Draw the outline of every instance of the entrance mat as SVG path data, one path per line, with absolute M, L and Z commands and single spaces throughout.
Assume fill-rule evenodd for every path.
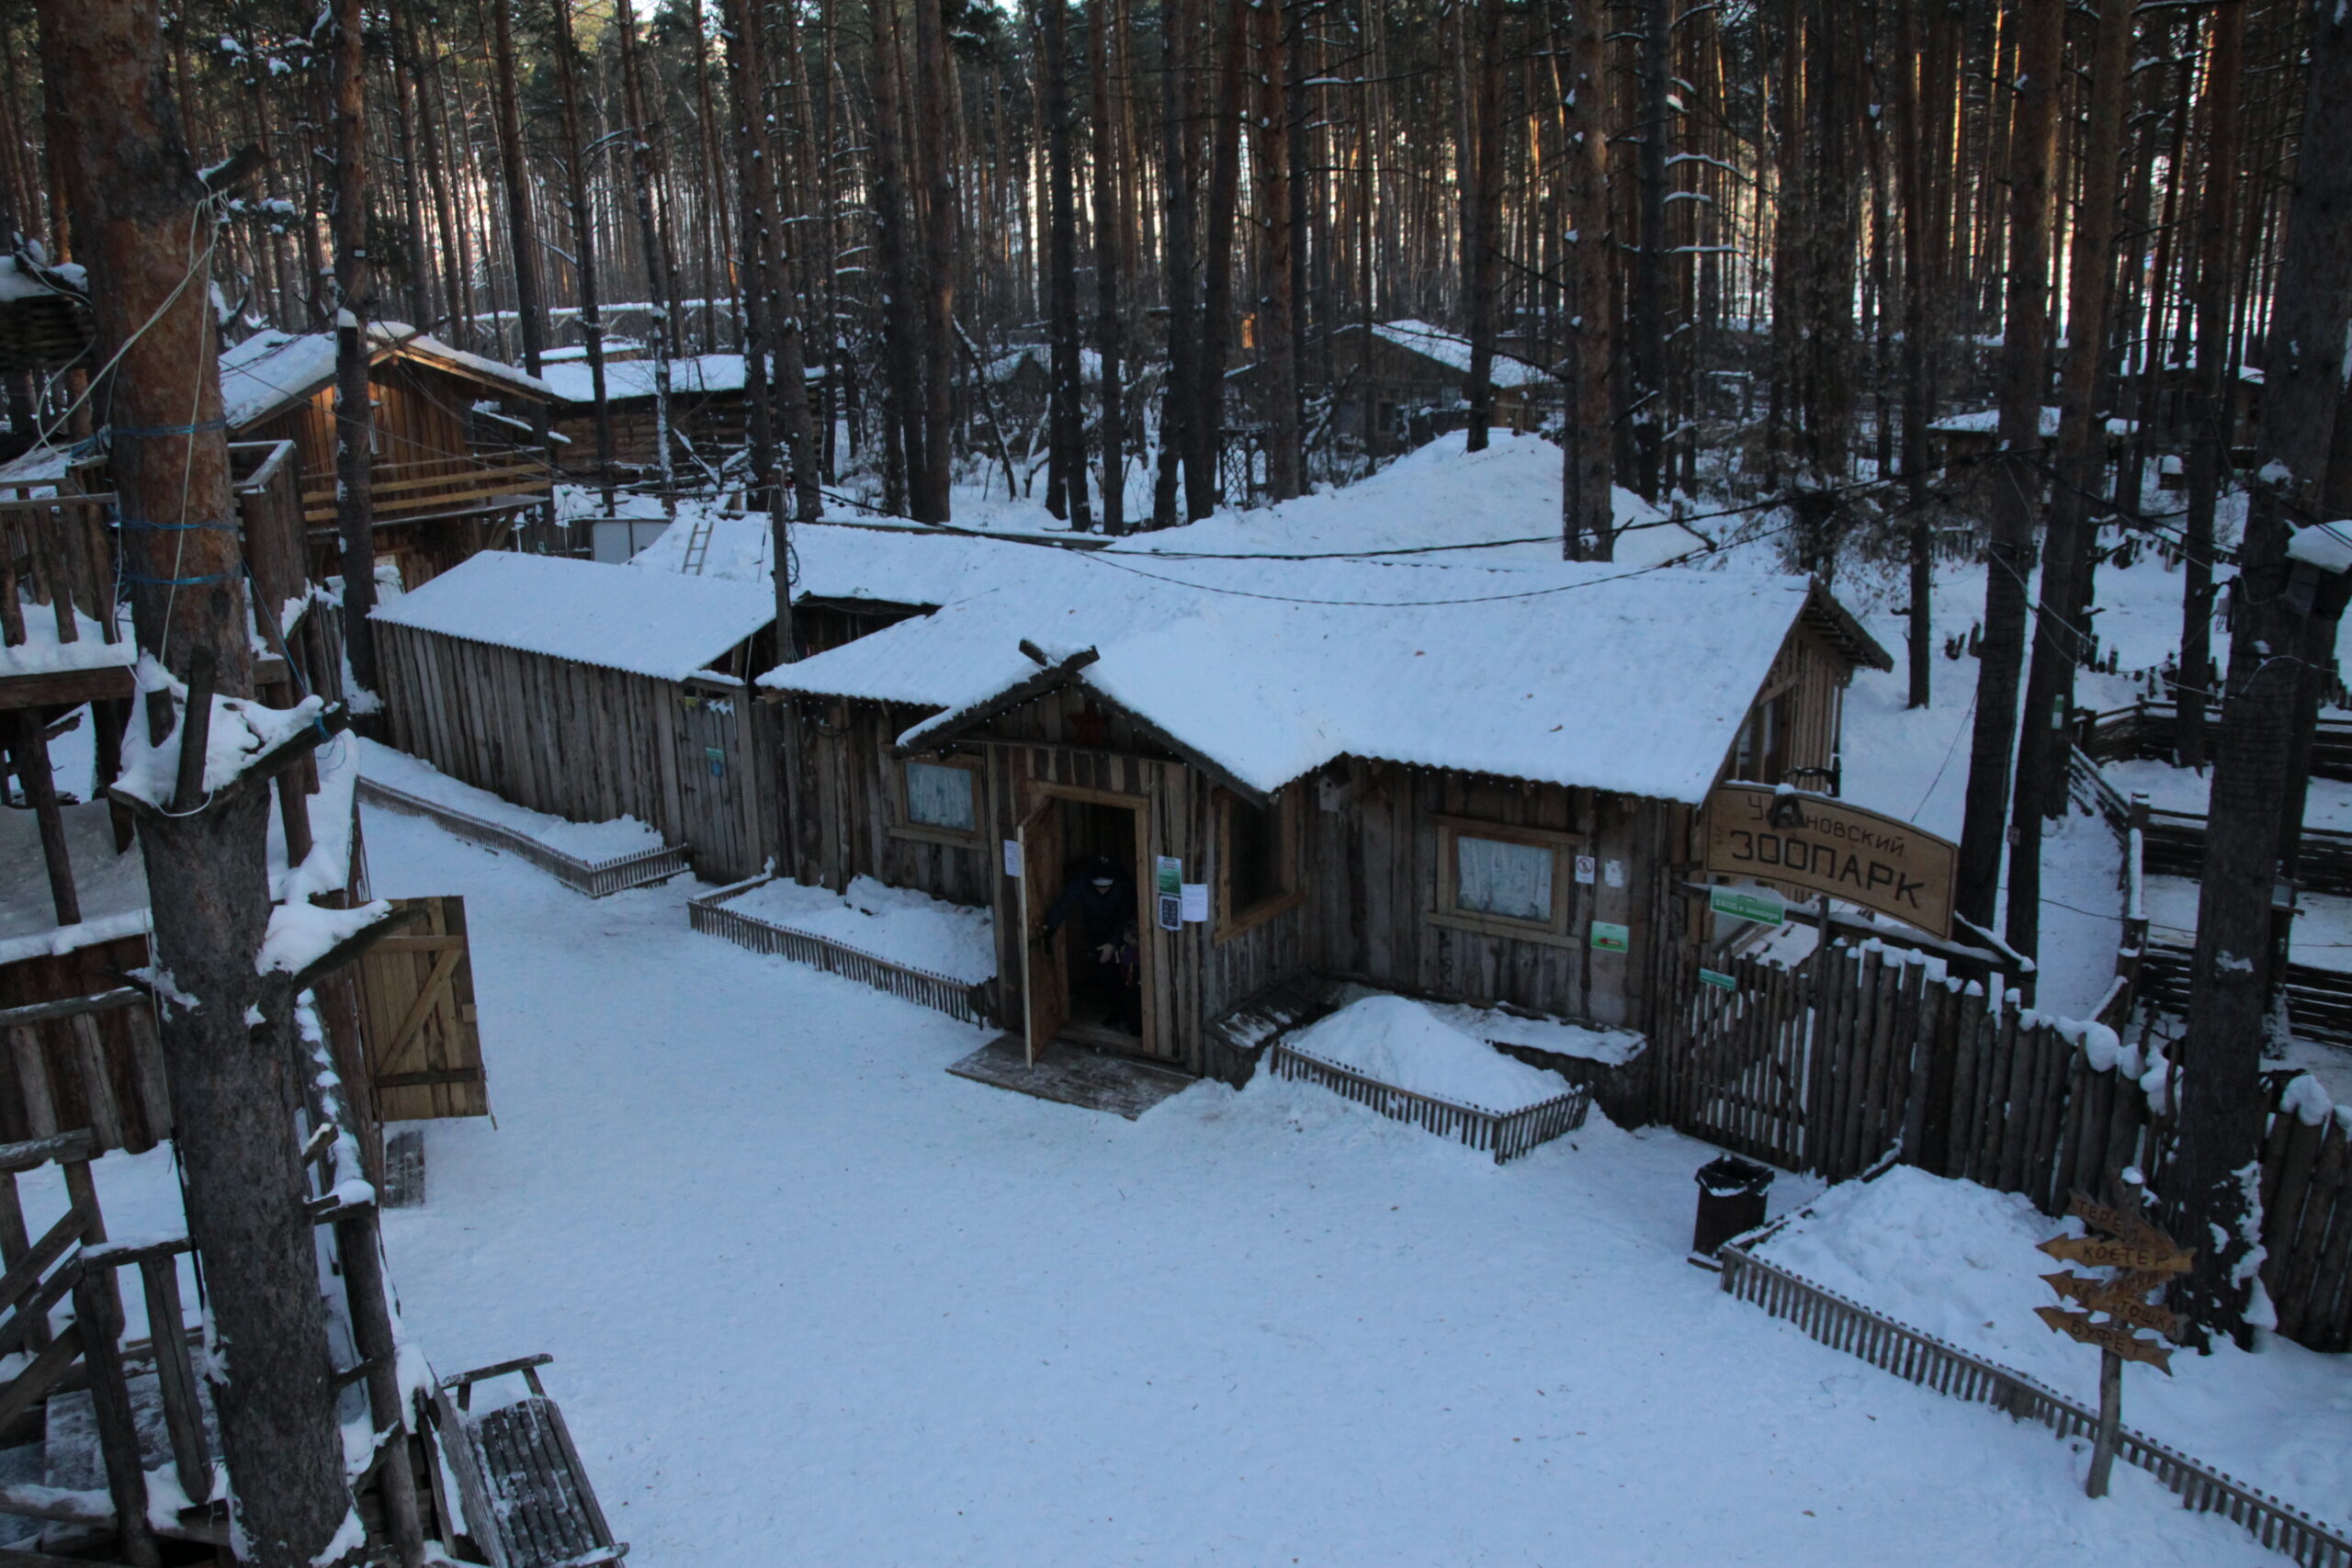
M 1114 1113 L 1131 1121 L 1197 1081 L 1181 1073 L 1135 1061 L 1101 1055 L 1059 1043 L 1050 1045 L 1034 1067 L 1027 1064 L 1024 1043 L 1018 1037 L 1004 1033 L 948 1067 L 950 1074 L 1048 1100 Z

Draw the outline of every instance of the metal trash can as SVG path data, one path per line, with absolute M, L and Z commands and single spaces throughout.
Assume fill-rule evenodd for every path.
M 1725 1155 L 1708 1163 L 1696 1173 L 1695 1179 L 1700 1190 L 1691 1250 L 1694 1258 L 1713 1258 L 1724 1243 L 1765 1223 L 1769 1189 L 1775 1174 L 1770 1168 Z

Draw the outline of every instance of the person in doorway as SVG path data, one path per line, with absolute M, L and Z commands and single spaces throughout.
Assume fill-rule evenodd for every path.
M 1083 989 L 1102 1001 L 1109 1010 L 1104 1025 L 1127 1033 L 1139 1033 L 1139 979 L 1135 883 L 1111 857 L 1096 856 L 1069 879 L 1047 913 L 1038 942 L 1049 942 L 1064 924 L 1075 919 L 1084 950 Z

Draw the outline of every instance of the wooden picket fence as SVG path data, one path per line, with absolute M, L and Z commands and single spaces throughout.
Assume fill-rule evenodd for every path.
M 1799 1327 L 1812 1338 L 1909 1381 L 1959 1399 L 1988 1404 L 2018 1419 L 2040 1422 L 2063 1438 L 2092 1435 L 2098 1427 L 2097 1412 L 2030 1379 L 1901 1323 L 1773 1265 L 1735 1243 L 1722 1248 L 1722 1290 Z M 2245 1528 L 2266 1545 L 2311 1568 L 2352 1568 L 2352 1539 L 2304 1511 L 2127 1427 L 2121 1431 L 2117 1457 L 2152 1474 L 2194 1511 L 2218 1513 Z
M 1510 1112 L 1500 1112 L 1424 1095 L 1392 1086 L 1299 1051 L 1278 1040 L 1269 1053 L 1267 1065 L 1278 1077 L 1311 1083 L 1385 1115 L 1492 1154 L 1496 1164 L 1505 1163 L 1584 1125 L 1592 1094 L 1588 1086 Z
M 2169 760 L 2173 757 L 2177 709 L 2173 704 L 2143 700 L 2128 707 L 2092 715 L 2079 728 L 2078 743 L 2096 761 Z M 2321 718 L 2315 733 L 2312 766 L 2315 776 L 2352 782 L 2352 720 Z M 2208 737 L 2218 734 L 2218 711 L 2208 714 Z
M 754 952 L 778 955 L 883 991 L 970 1023 L 988 1024 L 993 1020 L 988 987 L 914 966 L 903 964 L 831 940 L 792 929 L 727 907 L 727 901 L 773 878 L 762 876 L 715 890 L 688 901 L 689 923 L 695 931 L 721 937 Z
M 361 778 L 357 787 L 361 799 L 399 814 L 425 817 L 457 838 L 524 859 L 593 899 L 678 875 L 689 870 L 689 851 L 684 846 L 663 845 L 602 861 L 588 862 L 554 849 L 522 833 L 372 779 Z
M 2101 1190 L 2115 1168 L 2138 1166 L 2159 1192 L 2171 1149 L 2175 1069 L 2105 1029 L 2051 1019 L 1949 981 L 1929 981 L 1924 964 L 1878 948 L 1835 944 L 1793 968 L 1747 958 L 1723 960 L 1735 989 L 1697 984 L 1695 958 L 1685 957 L 1657 1044 L 1658 1113 L 1679 1129 L 1767 1163 L 1841 1181 L 1860 1175 L 1888 1148 L 1900 1145 L 1907 1162 L 1941 1175 L 2028 1196 L 2044 1213 L 2058 1214 L 2072 1190 Z M 2269 1141 L 2264 1155 L 2266 1286 L 2278 1313 L 2280 1332 L 2318 1351 L 2352 1350 L 2352 1158 L 2343 1110 L 2318 1114 L 2305 1090 L 2290 1108 L 2284 1074 L 2269 1079 Z

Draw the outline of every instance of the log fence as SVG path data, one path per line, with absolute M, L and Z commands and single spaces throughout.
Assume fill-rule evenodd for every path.
M 969 1023 L 986 1025 L 994 1021 L 989 987 L 884 958 L 831 939 L 802 931 L 727 907 L 726 901 L 774 879 L 764 875 L 715 890 L 688 901 L 689 923 L 695 931 L 723 938 L 753 952 L 780 956 L 893 995 Z
M 1497 1165 L 1520 1157 L 1540 1145 L 1582 1127 L 1591 1102 L 1591 1089 L 1586 1086 L 1521 1110 L 1500 1112 L 1403 1089 L 1306 1054 L 1277 1039 L 1269 1052 L 1267 1065 L 1277 1077 L 1316 1085 L 1391 1118 L 1402 1121 L 1492 1155 Z

